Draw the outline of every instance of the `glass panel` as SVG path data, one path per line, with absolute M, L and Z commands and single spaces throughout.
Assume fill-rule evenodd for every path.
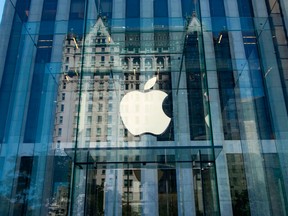
M 78 189 L 74 191 L 75 196 L 77 193 L 77 203 L 74 203 L 74 214 L 85 206 L 85 215 L 99 215 L 103 214 L 132 215 L 152 214 L 167 215 L 179 215 L 178 204 L 178 199 L 182 199 L 178 189 L 185 189 L 187 198 L 192 195 L 194 190 L 199 192 L 193 199 L 195 199 L 199 209 L 197 215 L 204 215 L 204 211 L 208 212 L 212 215 L 217 215 L 217 205 L 211 205 L 211 196 L 215 191 L 210 187 L 213 180 L 213 168 L 212 170 L 212 176 L 209 176 L 208 167 L 213 167 L 213 163 L 204 164 L 205 168 L 200 168 L 201 161 L 194 162 L 193 169 L 190 163 L 173 163 L 174 160 L 172 155 L 158 155 L 157 159 L 159 163 L 100 163 L 94 162 L 76 166 L 76 172 L 85 174 L 86 169 L 86 183 L 76 182 Z M 194 174 L 195 179 L 199 170 L 201 178 L 205 179 L 205 184 L 201 183 L 201 179 L 197 179 L 200 185 L 195 184 L 193 190 L 193 184 L 188 184 L 187 178 L 189 175 L 184 179 L 178 178 L 176 174 L 179 170 L 179 166 L 185 169 L 187 173 Z M 186 181 L 185 187 L 179 186 L 179 181 Z M 204 210 L 203 205 L 203 200 L 209 206 Z M 83 191 L 85 191 L 85 201 L 81 198 L 84 196 Z M 189 200 L 183 200 L 183 205 Z M 189 211 L 189 209 L 182 209 L 182 211 Z M 172 158 L 171 162 L 168 158 Z M 86 187 L 81 189 L 79 187 Z
M 42 0 L 7 0 L 0 29 L 0 215 L 225 215 L 260 214 L 287 215 L 287 194 L 288 188 L 287 125 L 287 72 L 288 66 L 286 28 L 287 3 L 283 1 L 231 0 L 176 1 L 160 0 L 153 1 L 143 0 Z
M 250 210 L 248 194 L 246 178 L 244 170 L 243 158 L 241 154 L 227 154 L 227 159 L 229 175 L 229 180 L 231 187 L 230 191 L 231 193 L 232 202 L 233 206 L 233 214 L 236 215 L 251 215 Z

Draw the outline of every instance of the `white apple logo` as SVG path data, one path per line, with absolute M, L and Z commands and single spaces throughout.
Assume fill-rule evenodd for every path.
M 132 135 L 136 136 L 145 133 L 151 133 L 155 135 L 162 134 L 167 128 L 171 120 L 163 111 L 162 104 L 167 95 L 165 92 L 158 90 L 154 90 L 148 91 L 151 88 L 155 85 L 156 81 L 156 76 L 147 81 L 144 87 L 144 91 L 148 92 L 133 91 L 126 94 L 122 99 L 120 103 L 120 115 L 125 126 Z

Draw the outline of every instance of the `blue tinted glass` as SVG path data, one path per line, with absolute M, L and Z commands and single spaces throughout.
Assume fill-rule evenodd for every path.
M 225 9 L 223 0 L 216 0 L 218 1 L 213 0 L 209 0 L 210 5 L 210 9 L 211 17 L 213 17 L 212 22 L 213 29 L 213 33 L 216 35 L 218 35 L 220 31 L 226 30 L 227 27 L 225 13 Z
M 126 28 L 129 28 L 138 29 L 140 25 L 140 0 L 127 0 L 126 3 Z
M 7 54 L 5 62 L 4 72 L 3 73 L 0 88 L 0 103 L 2 104 L 0 107 L 0 142 L 3 142 L 5 132 L 5 128 L 9 128 L 10 122 L 11 122 L 9 116 L 8 111 L 9 113 L 9 106 L 11 110 L 13 108 L 10 104 L 10 102 L 14 101 L 12 90 L 14 81 L 17 80 L 18 74 L 18 70 L 16 69 L 17 61 L 18 60 L 17 56 L 21 56 L 23 50 L 18 48 L 21 47 L 21 34 L 23 26 L 23 21 L 27 21 L 28 17 L 30 4 L 31 0 L 25 0 L 21 1 L 17 1 L 15 9 L 17 9 L 13 19 L 13 28 L 11 29 L 9 42 Z
M 154 17 L 158 18 L 159 17 L 166 17 L 167 19 L 168 15 L 168 5 L 167 0 L 155 0 L 154 3 Z
M 71 0 L 70 11 L 69 19 L 69 23 L 68 30 L 78 35 L 82 35 L 83 29 L 84 19 L 85 1 L 81 0 Z
M 16 10 L 16 14 L 19 16 L 22 21 L 26 22 L 28 18 L 30 5 L 31 1 L 32 0 L 24 0 L 20 1 L 17 1 L 15 9 Z
M 182 0 L 182 16 L 184 17 L 191 16 L 192 14 L 195 10 L 195 4 L 193 4 L 193 1 L 189 0 Z
M 154 2 L 154 25 L 158 27 L 168 26 L 168 5 L 167 0 L 157 0 L 155 1 Z
M 112 17 L 112 10 L 113 0 L 104 0 L 100 1 L 100 8 L 99 12 L 100 11 L 102 16 L 106 16 L 109 19 L 113 18 Z M 98 9 L 98 5 L 97 3 L 97 7 Z
M 139 18 L 140 16 L 140 0 L 126 0 L 126 17 L 129 18 Z
M 9 50 L 6 57 L 4 72 L 2 76 L 2 81 L 0 87 L 0 103 L 2 104 L 0 107 L 0 142 L 2 142 L 4 137 L 6 127 L 8 128 L 10 123 L 9 118 L 7 120 L 9 110 L 9 106 L 11 101 L 13 101 L 12 95 L 12 91 L 14 80 L 16 80 L 18 76 L 18 70 L 16 70 L 16 66 L 18 51 L 18 47 L 20 43 L 20 34 L 22 30 L 22 24 L 19 19 L 17 15 L 14 18 L 14 23 L 13 21 L 14 28 L 12 28 L 8 49 Z M 11 110 L 13 108 L 11 107 L 10 107 Z
M 42 21 L 40 27 L 40 34 L 43 33 L 38 38 L 37 47 L 34 70 L 32 81 L 31 89 L 31 93 L 29 103 L 27 119 L 25 132 L 24 137 L 24 142 L 34 142 L 39 141 L 37 137 L 40 139 L 41 130 L 39 126 L 42 125 L 41 113 L 40 112 L 41 101 L 43 98 L 43 93 L 45 90 L 45 84 L 47 81 L 47 75 L 49 75 L 44 72 L 48 69 L 46 63 L 50 62 L 53 42 L 53 35 L 45 35 L 46 33 L 50 34 L 54 34 L 54 26 L 56 14 L 57 0 L 45 0 L 44 2 L 42 15 L 41 19 Z M 50 22 L 44 22 L 48 20 Z
M 44 0 L 43 9 L 42 16 L 42 20 L 54 20 L 56 15 L 57 7 L 58 0 L 46 0 L 45 2 Z

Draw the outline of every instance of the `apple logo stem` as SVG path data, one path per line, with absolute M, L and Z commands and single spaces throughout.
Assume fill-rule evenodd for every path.
M 127 128 L 129 132 L 135 136 L 146 133 L 150 133 L 155 135 L 159 135 L 163 133 L 167 128 L 171 120 L 164 112 L 162 108 L 163 101 L 168 96 L 165 92 L 158 90 L 149 90 L 154 86 L 156 82 L 156 77 L 153 77 L 146 82 L 144 86 L 144 92 L 137 91 L 133 91 L 126 94 L 122 99 L 120 103 L 120 115 L 125 127 Z

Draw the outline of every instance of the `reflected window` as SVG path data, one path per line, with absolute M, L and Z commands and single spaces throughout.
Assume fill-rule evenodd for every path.
M 89 93 L 89 97 L 88 100 L 91 101 L 93 100 L 93 93 Z
M 110 136 L 111 136 L 112 132 L 111 128 L 107 128 L 107 135 Z
M 133 174 L 132 170 L 124 170 L 124 175 L 132 175 Z
M 103 93 L 101 92 L 99 92 L 99 100 L 102 100 L 103 98 Z
M 60 116 L 59 119 L 59 124 L 62 124 L 63 122 L 63 116 Z
M 104 83 L 102 81 L 99 85 L 99 88 L 102 89 L 104 88 Z
M 92 116 L 87 116 L 87 122 L 85 123 L 90 124 L 92 123 Z
M 91 135 L 91 128 L 87 128 L 86 131 L 85 135 L 86 137 L 90 137 Z
M 98 116 L 97 119 L 97 123 L 101 123 L 102 121 L 102 116 Z
M 108 117 L 108 123 L 111 124 L 112 122 L 112 116 L 110 114 Z
M 133 183 L 133 180 L 130 180 L 124 179 L 124 187 L 132 187 Z
M 92 112 L 93 108 L 93 104 L 88 104 L 88 112 Z
M 101 136 L 101 128 L 97 128 L 96 133 L 97 136 Z
M 112 104 L 109 104 L 108 109 L 109 112 L 112 112 L 113 106 Z
M 61 136 L 62 134 L 62 128 L 58 128 L 58 136 Z
M 98 112 L 102 112 L 103 110 L 103 104 L 99 104 L 98 107 Z
M 124 192 L 123 197 L 125 200 L 130 199 L 128 200 L 133 200 L 133 193 L 131 192 Z

